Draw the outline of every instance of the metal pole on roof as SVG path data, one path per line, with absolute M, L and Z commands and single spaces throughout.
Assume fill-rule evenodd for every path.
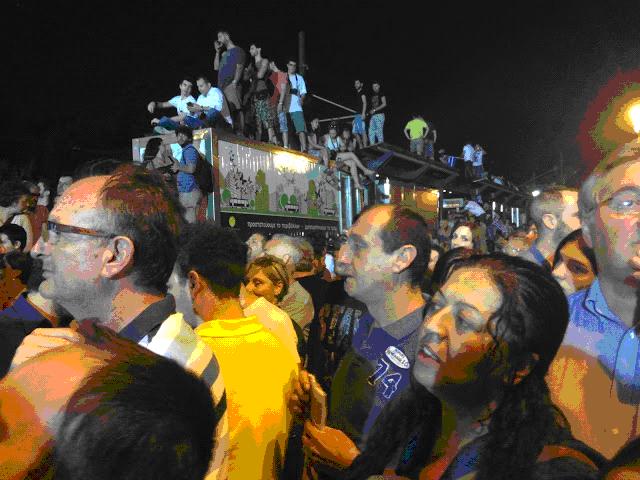
M 356 111 L 344 106 L 317 95 L 315 94 L 311 94 L 311 96 L 325 102 L 338 107 L 351 113 L 356 114 L 358 113 Z
M 305 76 L 307 70 L 305 50 L 305 32 L 301 30 L 298 34 L 298 67 L 299 73 L 303 76 Z
M 351 119 L 355 117 L 355 115 L 347 115 L 349 116 L 333 117 L 335 118 L 320 119 L 319 121 L 320 123 L 325 122 L 335 121 L 340 120 Z

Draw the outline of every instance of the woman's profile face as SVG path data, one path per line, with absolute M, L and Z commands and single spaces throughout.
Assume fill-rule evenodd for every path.
M 278 303 L 277 297 L 282 290 L 283 286 L 281 283 L 275 284 L 271 281 L 267 275 L 265 275 L 262 269 L 256 269 L 250 273 L 246 286 L 246 290 L 256 296 L 265 298 L 266 300 L 275 305 Z
M 470 228 L 466 226 L 459 226 L 453 233 L 451 239 L 451 249 L 461 247 L 466 248 L 473 249 L 473 240 L 472 233 Z
M 493 358 L 487 355 L 495 343 L 488 326 L 492 316 L 500 307 L 502 302 L 502 295 L 486 270 L 477 268 L 460 268 L 452 273 L 448 280 L 434 296 L 419 332 L 418 349 L 413 371 L 414 378 L 428 390 L 438 397 L 446 396 L 448 392 L 454 389 L 461 393 L 477 391 L 479 385 L 491 383 L 487 373 L 493 371 Z
M 553 270 L 553 275 L 560 285 L 567 296 L 590 286 L 596 276 L 589 260 L 580 248 L 579 240 L 567 242 L 560 250 L 559 253 L 560 257 Z

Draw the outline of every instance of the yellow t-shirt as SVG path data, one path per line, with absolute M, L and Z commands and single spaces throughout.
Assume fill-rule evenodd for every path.
M 419 118 L 415 118 L 407 123 L 404 130 L 409 130 L 409 135 L 412 140 L 422 138 L 424 130 L 426 128 L 428 133 L 428 125 L 424 120 Z
M 229 431 L 229 480 L 262 479 L 277 479 L 283 465 L 287 439 L 292 419 L 286 404 L 298 374 L 297 360 L 287 348 L 253 316 L 243 318 L 230 320 L 214 320 L 203 323 L 195 331 L 212 349 L 218 361 L 225 382 Z

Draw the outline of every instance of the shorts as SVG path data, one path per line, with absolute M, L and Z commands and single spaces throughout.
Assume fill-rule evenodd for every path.
M 359 135 L 364 135 L 365 133 L 365 123 L 362 116 L 360 115 L 356 115 L 352 123 L 352 133 Z
M 425 156 L 430 158 L 435 156 L 434 155 L 434 144 L 433 140 L 426 140 L 425 143 L 425 148 L 424 152 Z
M 290 112 L 290 116 L 293 122 L 296 132 L 297 133 L 301 133 L 306 132 L 306 126 L 303 112 L 302 111 L 298 111 L 296 112 Z
M 319 159 L 321 159 L 321 151 L 316 149 L 309 149 L 308 152 L 308 154 Z
M 234 111 L 241 110 L 242 106 L 241 99 L 242 94 L 241 91 L 241 86 L 231 83 L 223 89 L 224 95 L 228 103 L 231 110 Z
M 423 147 L 424 145 L 424 140 L 423 138 L 420 138 L 416 139 L 411 139 L 410 142 L 410 150 L 413 154 L 417 152 L 419 147 Z
M 280 132 L 285 133 L 289 132 L 288 131 L 287 121 L 286 114 L 285 112 L 279 112 L 278 115 L 278 120 Z
M 256 120 L 267 128 L 272 128 L 274 124 L 273 110 L 266 99 L 255 99 L 255 110 Z

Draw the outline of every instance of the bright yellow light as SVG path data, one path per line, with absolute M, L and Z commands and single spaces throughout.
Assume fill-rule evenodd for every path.
M 636 134 L 640 134 L 640 103 L 636 103 L 630 107 L 627 114 L 630 120 L 634 130 Z
M 303 174 L 307 173 L 311 168 L 311 162 L 303 156 L 288 152 L 278 152 L 273 153 L 274 168 L 281 172 L 293 172 Z

